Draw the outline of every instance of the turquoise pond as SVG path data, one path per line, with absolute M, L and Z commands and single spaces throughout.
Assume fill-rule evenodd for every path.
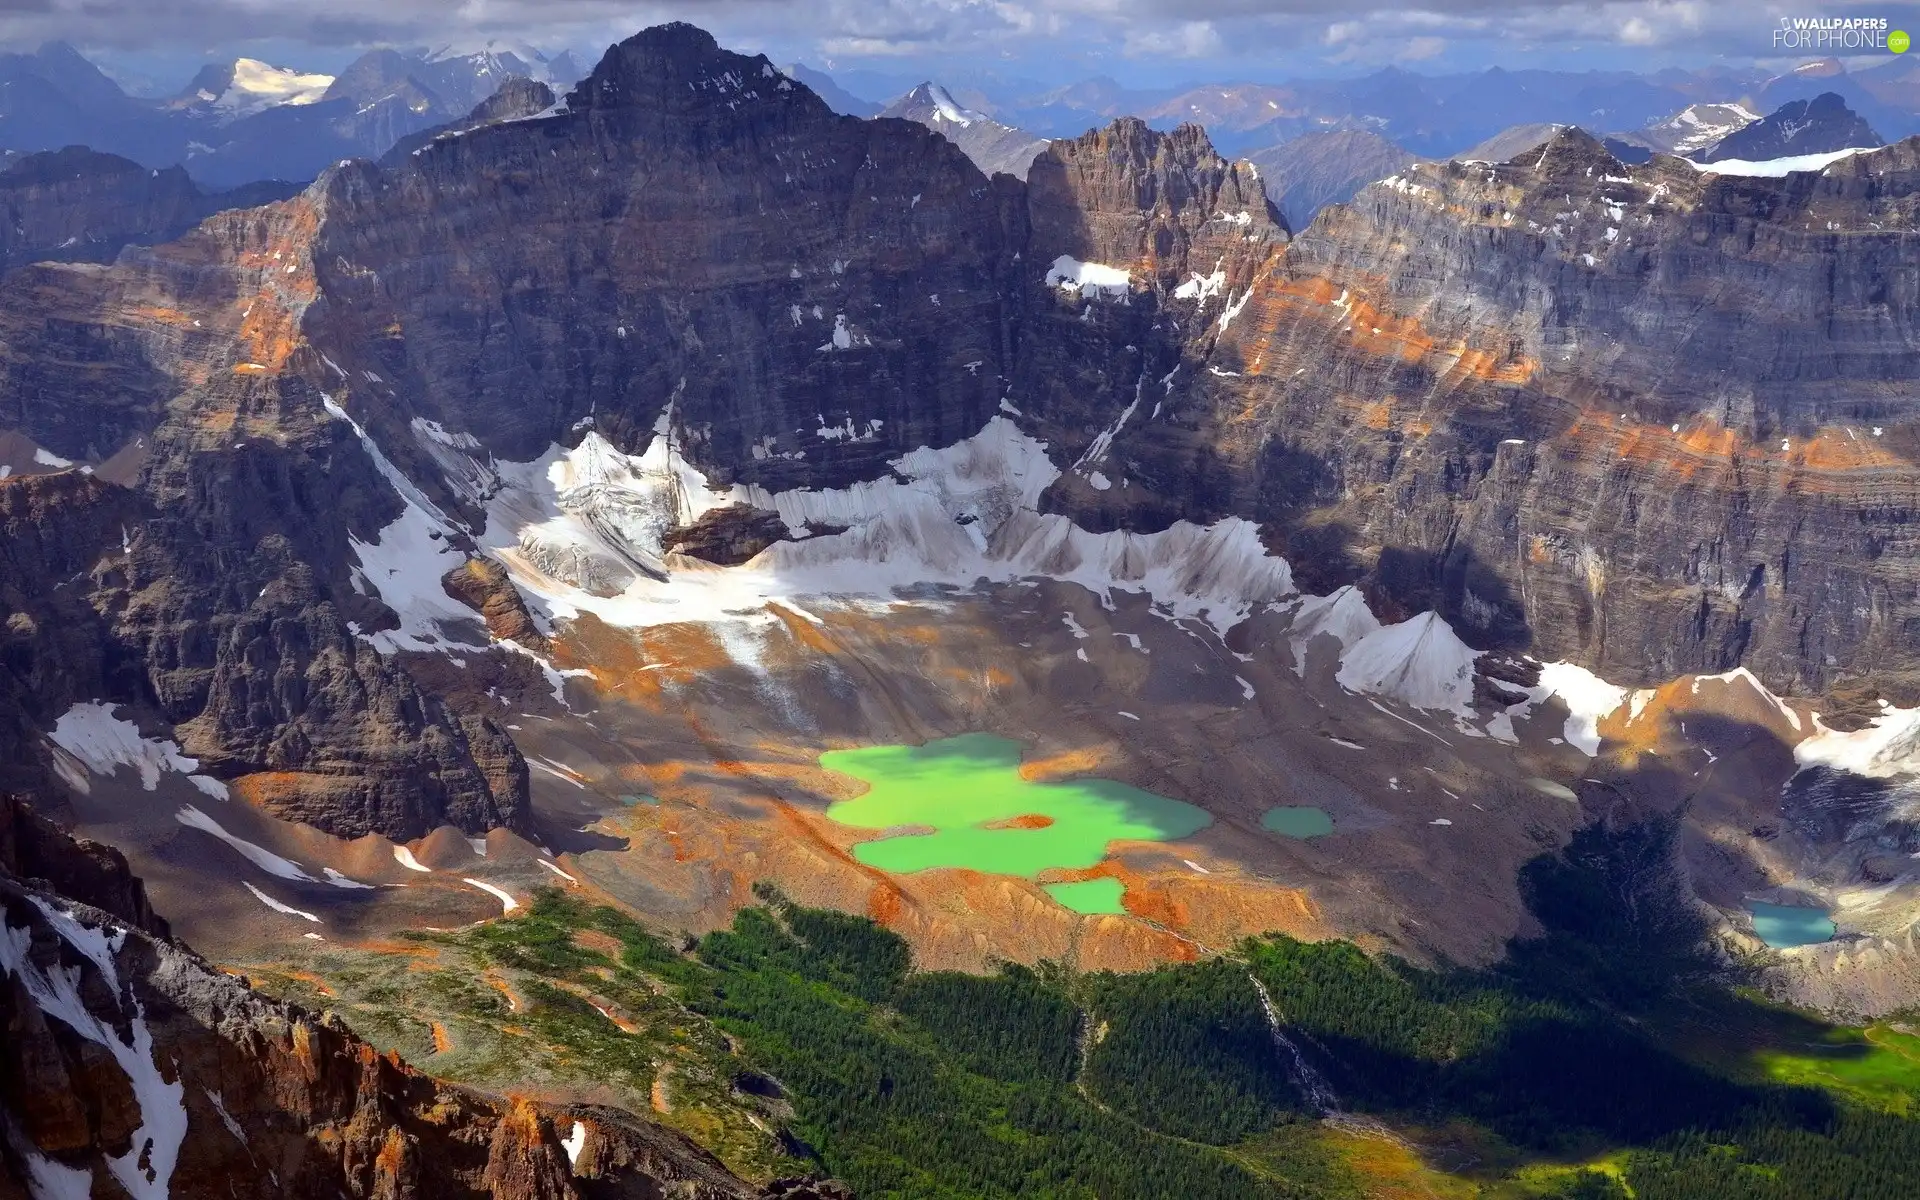
M 1267 811 L 1262 817 L 1261 824 L 1268 831 L 1299 839 L 1306 839 L 1328 835 L 1333 832 L 1334 824 L 1330 815 L 1318 807 L 1277 807 Z
M 1751 901 L 1748 906 L 1756 935 L 1770 948 L 1781 949 L 1821 943 L 1831 939 L 1835 932 L 1835 924 L 1825 910 L 1816 907 L 1790 906 Z

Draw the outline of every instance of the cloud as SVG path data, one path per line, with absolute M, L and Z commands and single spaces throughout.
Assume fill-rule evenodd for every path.
M 497 37 L 522 39 L 540 47 L 596 49 L 650 24 L 677 19 L 698 23 L 735 48 L 816 59 L 862 60 L 1022 57 L 1038 65 L 1124 56 L 1138 63 L 1219 61 L 1223 72 L 1320 59 L 1346 63 L 1508 61 L 1523 53 L 1568 53 L 1606 47 L 1760 55 L 1770 52 L 1770 30 L 1779 16 L 1805 9 L 1794 0 L 1731 4 L 1716 0 L 1125 0 L 726 0 L 0 0 L 0 41 L 20 47 L 58 36 L 86 47 L 210 54 L 254 43 L 350 49 L 379 45 L 441 44 Z
M 1216 56 L 1223 50 L 1223 42 L 1211 21 L 1185 21 L 1171 28 L 1129 28 L 1123 35 L 1123 53 L 1128 57 L 1167 56 L 1186 59 L 1196 59 Z

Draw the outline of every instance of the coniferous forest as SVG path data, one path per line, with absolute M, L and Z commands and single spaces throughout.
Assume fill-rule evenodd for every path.
M 1227 956 L 1135 974 L 1074 973 L 1052 964 L 1006 966 L 993 976 L 915 971 L 905 942 L 867 919 L 800 907 L 769 890 L 729 928 L 676 948 L 613 911 L 545 892 L 529 914 L 476 932 L 500 964 L 563 976 L 586 965 L 573 937 L 584 926 L 615 936 L 624 949 L 617 970 L 656 981 L 722 1029 L 792 1105 L 788 1151 L 868 1198 L 1358 1197 L 1376 1193 L 1366 1167 L 1335 1151 L 1325 1130 L 1391 1139 L 1474 1196 L 1892 1200 L 1920 1195 L 1920 1121 L 1845 1089 L 1790 1085 L 1758 1074 L 1727 1053 L 1728 1031 L 1750 1030 L 1754 1039 L 1832 1045 L 1842 1058 L 1870 1052 L 1815 1022 L 1746 996 L 1668 868 L 1675 826 L 1659 820 L 1618 830 L 1591 828 L 1525 870 L 1522 890 L 1542 930 L 1489 970 L 1431 970 L 1369 957 L 1347 942 L 1308 944 L 1277 935 L 1246 941 Z

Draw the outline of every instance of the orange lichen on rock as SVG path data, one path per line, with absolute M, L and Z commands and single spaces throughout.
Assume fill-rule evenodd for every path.
M 1005 829 L 1028 830 L 1048 828 L 1056 823 L 1053 818 L 1044 814 L 1033 813 L 1019 815 L 986 823 L 984 829 Z
M 1029 782 L 1045 782 L 1098 771 L 1112 756 L 1108 747 L 1086 747 L 1024 761 L 1018 769 L 1019 777 Z
M 904 906 L 905 895 L 899 886 L 889 880 L 876 883 L 868 894 L 867 915 L 878 924 L 890 927 L 898 920 Z
M 257 772 L 229 781 L 230 792 L 252 807 L 268 811 L 297 806 L 302 799 L 310 796 L 330 794 L 352 786 L 352 781 L 333 776 L 302 772 Z
M 1517 385 L 1528 383 L 1541 369 L 1537 360 L 1524 356 L 1512 359 L 1459 340 L 1442 345 L 1416 317 L 1400 315 L 1376 306 L 1362 289 L 1344 288 L 1327 279 L 1317 276 L 1298 279 L 1269 279 L 1255 289 L 1256 321 L 1246 323 L 1241 345 L 1258 344 L 1257 360 L 1264 361 L 1273 335 L 1287 318 L 1329 318 L 1351 337 L 1352 345 L 1368 355 L 1410 363 L 1438 358 L 1448 360 L 1437 369 L 1443 379 L 1469 377 L 1493 383 Z M 1505 339 L 1495 331 L 1487 331 L 1497 340 Z
M 1596 453 L 1626 459 L 1675 478 L 1690 479 L 1701 471 L 1729 469 L 1737 461 L 1745 467 L 1794 471 L 1796 486 L 1821 491 L 1845 491 L 1845 487 L 1819 478 L 1822 474 L 1910 469 L 1910 465 L 1866 430 L 1843 427 L 1821 428 L 1813 438 L 1780 437 L 1757 441 L 1723 425 L 1707 422 L 1692 423 L 1680 428 L 1641 421 L 1611 412 L 1589 410 L 1581 413 L 1555 441 L 1580 453 Z

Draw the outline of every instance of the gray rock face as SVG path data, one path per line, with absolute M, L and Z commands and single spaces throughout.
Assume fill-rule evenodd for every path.
M 293 334 L 313 295 L 311 270 L 294 260 L 319 214 L 307 201 L 220 216 L 183 241 L 125 257 L 118 267 L 35 266 L 14 274 L 0 301 L 8 384 L 0 422 L 81 465 L 61 473 L 0 481 L 12 534 L 0 571 L 0 601 L 9 637 L 6 719 L 46 727 L 74 700 L 103 699 L 149 706 L 176 728 L 179 741 L 255 802 L 344 837 L 379 831 L 410 839 L 446 822 L 477 832 L 526 819 L 526 767 L 504 732 L 486 717 L 449 711 L 354 633 L 392 620 L 351 585 L 349 536 L 372 537 L 399 513 L 399 501 L 343 423 L 328 419 L 314 385 L 278 370 L 295 354 L 320 364 Z M 36 737 L 19 739 L 7 757 L 20 784 L 43 781 Z M 104 482 L 109 459 L 121 484 Z
M 1894 694 L 1913 695 L 1916 645 L 1905 616 L 1916 487 L 1903 379 L 1910 377 L 1920 283 L 1911 266 L 1920 144 L 1910 143 L 1787 180 L 1711 176 L 1669 158 L 1628 169 L 1579 131 L 1565 131 L 1541 152 L 1507 165 L 1420 165 L 1396 184 L 1375 184 L 1301 236 L 1213 360 L 1242 377 L 1199 376 L 1184 406 L 1215 427 L 1206 440 L 1230 459 L 1235 505 L 1283 528 L 1294 556 L 1363 579 L 1390 608 L 1437 607 L 1470 638 L 1582 662 L 1623 683 L 1749 664 L 1779 689 L 1817 694 L 1844 677 L 1869 677 Z
M 235 193 L 204 193 L 178 166 L 153 172 L 130 160 L 77 146 L 17 158 L 0 171 L 0 273 L 36 261 L 109 262 L 127 245 L 147 245 L 177 239 L 213 213 L 282 199 L 295 190 L 285 185 L 264 184 Z
M 1326 205 L 1348 202 L 1365 184 L 1388 177 L 1414 161 L 1414 155 L 1376 133 L 1359 129 L 1306 134 L 1247 157 L 1258 168 L 1265 190 L 1293 229 L 1304 229 Z
M 531 117 L 552 107 L 557 100 L 553 90 L 547 83 L 524 77 L 513 77 L 504 82 L 497 92 L 481 101 L 464 118 L 402 138 L 380 158 L 383 165 L 393 165 L 439 137 L 460 135 L 488 124 Z

